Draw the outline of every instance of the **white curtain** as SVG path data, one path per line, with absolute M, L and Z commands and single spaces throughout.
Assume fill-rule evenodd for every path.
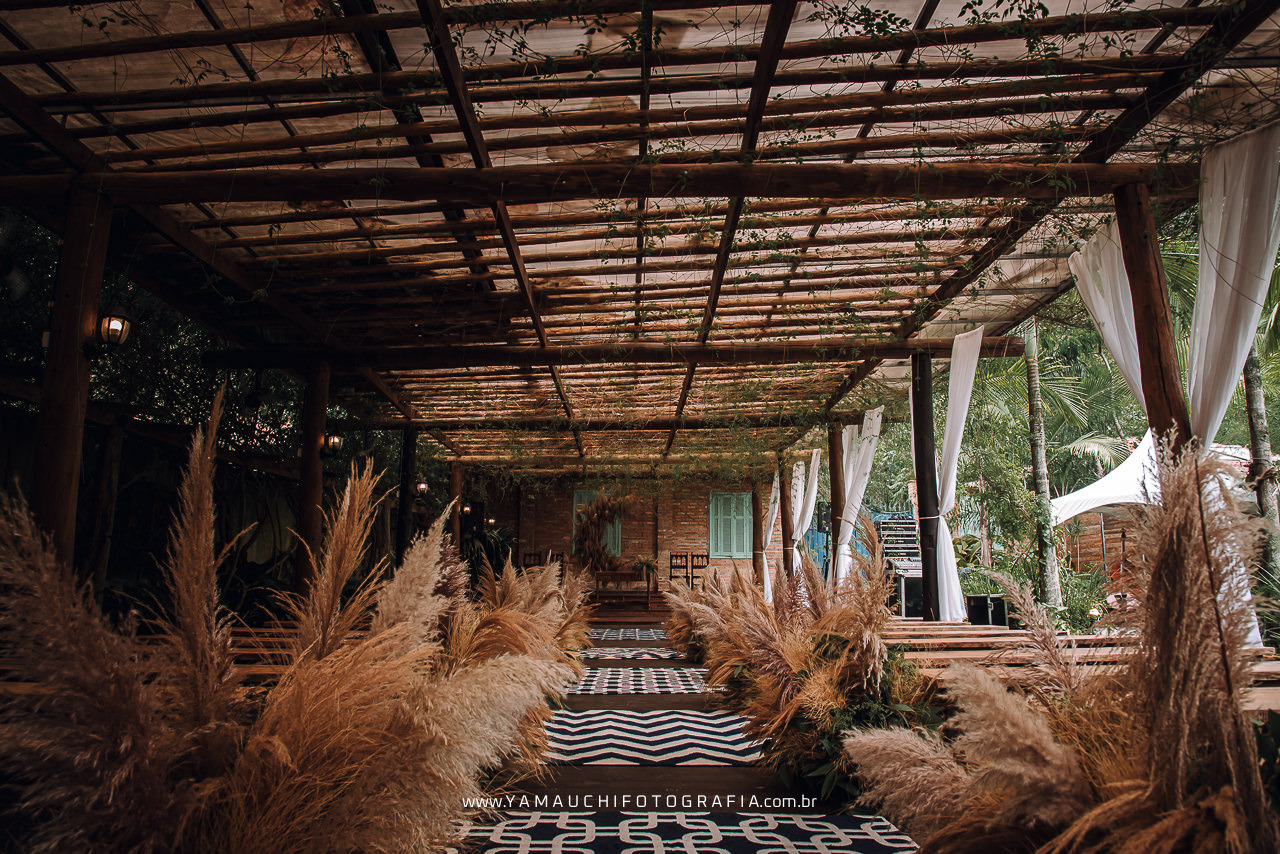
M 832 552 L 836 579 L 845 579 L 853 566 L 851 544 L 866 488 L 868 484 L 874 456 L 879 439 L 882 421 L 883 407 L 879 407 L 864 414 L 862 427 L 845 426 L 842 436 L 844 465 L 845 503 L 843 510 L 836 545 Z
M 1132 298 L 1121 249 L 1117 222 L 1113 219 L 1106 228 L 1099 229 L 1081 249 L 1070 256 L 1069 267 L 1075 278 L 1077 290 L 1094 322 L 1107 349 L 1143 411 L 1146 406 L 1141 384 L 1141 372 Z
M 1208 149 L 1201 168 L 1199 259 L 1197 290 L 1189 352 L 1187 386 L 1192 431 L 1207 451 L 1215 438 L 1240 377 L 1249 348 L 1253 342 L 1280 243 L 1280 122 Z M 1235 596 L 1250 599 L 1248 576 L 1243 560 L 1232 562 L 1228 584 Z M 1250 642 L 1261 645 L 1261 636 L 1255 620 Z
M 773 537 L 773 530 L 779 512 L 780 498 L 779 477 L 775 471 L 768 507 L 764 523 L 763 547 L 766 553 L 763 561 L 764 571 L 764 576 L 763 580 L 765 601 L 772 602 L 772 585 L 769 561 L 767 557 L 767 553 Z
M 792 571 L 798 571 L 800 564 L 801 540 L 810 528 L 816 503 L 818 485 L 819 465 L 821 457 L 821 449 L 813 449 L 807 475 L 804 462 L 799 460 L 793 467 L 791 491 L 792 500 L 791 507 L 795 549 L 792 556 Z
M 1187 385 L 1192 431 L 1206 449 L 1213 443 L 1239 379 L 1259 321 L 1280 242 L 1280 122 L 1208 149 L 1201 168 L 1199 258 L 1197 289 L 1189 354 Z
M 946 424 L 938 472 L 939 481 L 938 558 L 937 573 L 941 621 L 960 621 L 965 619 L 966 611 L 960 585 L 957 561 L 950 529 L 945 517 L 956 505 L 956 483 L 960 450 L 980 354 L 984 326 L 954 337 L 950 365 Z

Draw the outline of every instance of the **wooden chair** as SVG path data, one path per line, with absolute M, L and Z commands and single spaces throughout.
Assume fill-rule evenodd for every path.
M 689 574 L 689 555 L 686 553 L 681 554 L 671 553 L 669 559 L 669 582 L 674 582 L 676 578 L 676 573 L 679 571 L 683 580 L 687 585 L 690 581 Z
M 706 572 L 709 566 L 709 554 L 703 554 L 690 554 L 689 557 L 690 562 L 689 569 L 691 580 L 690 584 L 697 583 L 705 590 Z
M 524 552 L 522 558 L 522 567 L 527 568 L 539 566 L 541 562 L 540 555 L 538 552 Z

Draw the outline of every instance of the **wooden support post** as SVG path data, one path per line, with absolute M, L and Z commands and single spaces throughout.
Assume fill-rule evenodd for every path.
M 753 480 L 751 497 L 752 511 L 752 559 L 753 571 L 757 582 L 763 586 L 766 577 L 765 570 L 765 562 L 764 537 L 765 509 L 761 494 L 762 484 L 760 480 Z
M 301 420 L 302 435 L 298 503 L 297 531 L 302 541 L 298 548 L 295 564 L 294 583 L 296 591 L 303 592 L 312 581 L 316 571 L 312 556 L 320 552 L 323 533 L 323 466 L 322 453 L 325 440 L 326 415 L 331 372 L 327 362 L 318 362 L 308 371 Z
M 110 233 L 112 207 L 103 195 L 78 188 L 71 193 L 56 281 L 47 354 L 38 414 L 30 504 L 38 526 L 51 535 L 58 558 L 68 563 L 74 560 L 75 530 L 84 430 L 91 366 L 85 349 L 93 343 L 98 316 L 98 303 Z
M 462 463 L 455 461 L 450 464 L 450 499 L 453 503 L 450 519 L 450 530 L 454 546 L 460 548 L 461 536 L 461 514 L 464 473 Z
M 793 572 L 795 546 L 791 504 L 791 482 L 783 458 L 779 456 L 779 469 L 780 487 L 779 491 L 783 554 L 783 570 L 789 577 Z
M 1156 228 L 1150 205 L 1150 191 L 1147 185 L 1139 183 L 1117 187 L 1115 191 L 1118 231 L 1133 304 L 1141 371 L 1142 392 L 1150 425 L 1160 439 L 1174 430 L 1173 447 L 1175 451 L 1191 438 L 1189 412 L 1183 390 L 1172 325 L 1167 289 L 1158 247 Z
M 912 356 L 912 386 L 913 450 L 915 465 L 919 517 L 920 547 L 922 564 L 923 620 L 936 621 L 940 619 L 937 539 L 939 506 L 936 466 L 932 383 L 931 354 L 918 353 Z
M 843 425 L 837 422 L 831 422 L 828 426 L 829 456 L 831 533 L 829 539 L 829 566 L 832 577 L 834 577 L 836 562 L 836 543 L 839 535 L 846 499 L 846 485 L 844 481 L 844 451 L 842 438 Z
M 95 595 L 101 603 L 106 582 L 116 514 L 118 488 L 124 437 L 124 430 L 114 419 L 109 426 L 103 442 L 102 459 L 96 499 L 97 515 L 95 519 L 89 563 Z
M 416 429 L 409 427 L 402 430 L 400 493 L 399 498 L 396 549 L 397 564 L 401 564 L 414 536 L 413 511 L 417 493 L 416 457 L 418 433 Z

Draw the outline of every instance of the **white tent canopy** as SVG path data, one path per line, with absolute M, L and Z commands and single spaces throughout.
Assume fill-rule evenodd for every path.
M 1153 433 L 1149 430 L 1139 445 L 1130 456 L 1112 471 L 1094 483 L 1067 495 L 1054 499 L 1051 503 L 1051 521 L 1055 526 L 1083 513 L 1110 505 L 1149 503 L 1158 499 L 1160 494 L 1156 463 Z

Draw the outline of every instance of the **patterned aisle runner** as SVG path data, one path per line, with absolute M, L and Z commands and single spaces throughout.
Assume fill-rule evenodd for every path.
M 606 646 L 589 648 L 582 651 L 582 659 L 646 660 L 664 660 L 684 658 L 684 654 L 672 648 L 658 647 L 613 647 Z
M 725 712 L 657 710 L 652 711 L 610 710 L 558 711 L 546 727 L 549 743 L 546 761 L 557 764 L 681 766 L 694 765 L 748 765 L 760 756 L 756 745 L 744 735 L 741 716 Z
M 589 630 L 590 640 L 621 641 L 664 641 L 668 639 L 665 630 L 652 628 L 611 628 L 603 629 L 598 628 Z
M 624 694 L 667 694 L 706 693 L 710 691 L 703 678 L 706 669 L 694 668 L 639 667 L 635 668 L 586 668 L 581 679 L 567 690 L 569 695 L 588 694 L 601 695 Z
M 683 785 L 680 767 L 701 766 L 714 776 L 765 774 L 754 766 L 759 757 L 758 745 L 745 737 L 742 717 L 728 712 L 677 708 L 677 697 L 666 701 L 648 699 L 650 711 L 618 708 L 558 711 L 547 724 L 548 747 L 545 758 L 568 793 L 535 789 L 527 804 L 517 800 L 482 826 L 469 827 L 463 854 L 903 854 L 917 850 L 913 842 L 882 817 L 742 812 L 779 806 L 743 800 L 760 797 L 749 782 L 741 795 L 711 795 Z M 624 661 L 664 661 L 685 657 L 669 647 L 601 647 L 584 651 L 583 658 L 598 661 L 617 660 L 620 666 L 588 667 L 568 692 L 572 695 L 709 694 L 704 668 L 628 665 Z M 665 642 L 665 631 L 648 628 L 591 629 L 593 641 Z M 595 795 L 573 794 L 575 774 L 591 779 Z M 629 773 L 638 790 L 632 793 L 607 781 Z M 636 772 L 652 776 L 642 781 Z
M 861 854 L 902 854 L 917 849 L 912 841 L 883 818 L 871 816 L 841 816 L 684 812 L 506 812 L 496 826 L 472 828 L 467 839 L 487 854 L 534 854 L 538 851 L 559 854 L 615 854 L 649 852 L 656 854 L 756 854 L 763 851 L 790 854 L 822 854 L 842 852 Z

